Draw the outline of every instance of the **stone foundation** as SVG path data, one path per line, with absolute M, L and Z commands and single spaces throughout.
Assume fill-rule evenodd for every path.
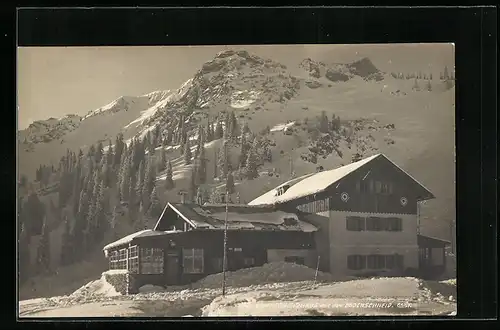
M 138 290 L 136 287 L 136 279 L 135 274 L 131 274 L 124 270 L 115 271 L 117 270 L 112 270 L 104 273 L 103 274 L 107 282 L 115 288 L 115 290 L 123 295 L 134 294 L 138 292 Z

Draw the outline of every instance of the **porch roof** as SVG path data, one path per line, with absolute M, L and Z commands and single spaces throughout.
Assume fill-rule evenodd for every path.
M 419 247 L 430 248 L 443 248 L 451 244 L 451 242 L 446 240 L 428 236 L 419 234 L 418 236 L 417 234 L 417 243 Z
M 149 229 L 145 230 L 144 230 L 133 233 L 122 238 L 118 240 L 108 244 L 104 246 L 103 251 L 129 244 L 131 242 L 135 239 L 138 238 L 145 237 L 158 236 L 171 234 L 177 232 L 181 232 L 177 230 L 175 231 L 157 231 Z

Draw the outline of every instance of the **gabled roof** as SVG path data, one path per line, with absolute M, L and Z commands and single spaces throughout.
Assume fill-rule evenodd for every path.
M 298 218 L 297 214 L 284 212 L 271 207 L 260 207 L 236 204 L 228 206 L 228 230 L 268 230 L 312 232 L 318 230 L 315 226 Z M 224 204 L 214 204 L 201 206 L 196 204 L 178 204 L 168 203 L 165 208 L 156 225 L 154 230 L 158 230 L 164 214 L 166 210 L 170 208 L 195 229 L 208 230 L 224 230 L 226 213 Z
M 105 246 L 104 245 L 103 251 L 109 250 L 109 249 L 121 246 L 123 246 L 131 242 L 136 238 L 149 236 L 153 236 L 164 235 L 169 233 L 171 232 L 160 231 L 156 231 L 149 229 L 145 230 L 143 230 L 133 233 L 122 238 Z
M 425 190 L 428 197 L 427 199 L 434 198 L 433 194 L 419 182 L 384 155 L 382 154 L 377 154 L 356 162 L 334 169 L 306 175 L 287 182 L 251 201 L 248 205 L 269 205 L 281 203 L 322 192 L 331 186 L 355 171 L 361 168 L 372 161 L 380 157 L 383 157 L 387 160 Z M 277 196 L 277 189 L 287 185 L 291 186 L 282 194 Z

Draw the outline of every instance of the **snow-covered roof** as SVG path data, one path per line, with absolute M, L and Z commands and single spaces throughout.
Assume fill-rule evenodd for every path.
M 235 204 L 228 206 L 228 230 L 274 230 L 293 231 L 312 232 L 318 229 L 311 224 L 302 220 L 294 213 L 288 213 L 268 207 L 260 207 Z M 195 204 L 174 204 L 168 203 L 165 209 L 170 208 L 175 212 L 195 229 L 214 230 L 224 230 L 226 214 L 224 204 L 213 204 L 200 206 Z M 156 229 L 160 228 L 161 216 L 155 228 Z
M 429 195 L 433 197 L 432 193 L 416 180 L 385 156 L 382 154 L 376 154 L 374 155 L 353 163 L 334 169 L 306 175 L 296 179 L 288 181 L 272 190 L 258 197 L 250 202 L 249 205 L 269 205 L 286 202 L 292 200 L 311 195 L 322 192 L 348 175 L 358 169 L 375 159 L 379 157 L 384 157 L 395 166 L 427 191 Z M 277 189 L 287 185 L 291 186 L 282 194 L 277 196 Z
M 359 161 L 335 169 L 316 173 L 303 176 L 301 180 L 291 181 L 282 185 L 253 200 L 249 203 L 250 205 L 265 204 L 272 204 L 279 203 L 318 193 L 323 191 L 331 185 L 343 178 L 348 174 L 352 172 L 379 156 L 381 154 L 377 154 Z M 276 190 L 280 187 L 287 185 L 291 185 L 286 192 L 279 196 L 276 196 Z
M 118 240 L 107 245 L 103 248 L 103 251 L 108 250 L 112 248 L 121 246 L 129 243 L 136 238 L 149 236 L 153 236 L 164 235 L 170 232 L 159 231 L 155 231 L 150 229 L 146 229 L 146 230 L 139 231 L 126 236 Z

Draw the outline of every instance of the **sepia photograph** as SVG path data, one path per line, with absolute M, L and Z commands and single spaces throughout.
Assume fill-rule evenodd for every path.
M 451 43 L 397 43 L 393 44 L 330 44 L 177 46 L 17 47 L 18 284 L 19 318 L 108 317 L 385 316 L 454 316 L 457 310 L 456 276 L 455 83 L 455 46 Z

